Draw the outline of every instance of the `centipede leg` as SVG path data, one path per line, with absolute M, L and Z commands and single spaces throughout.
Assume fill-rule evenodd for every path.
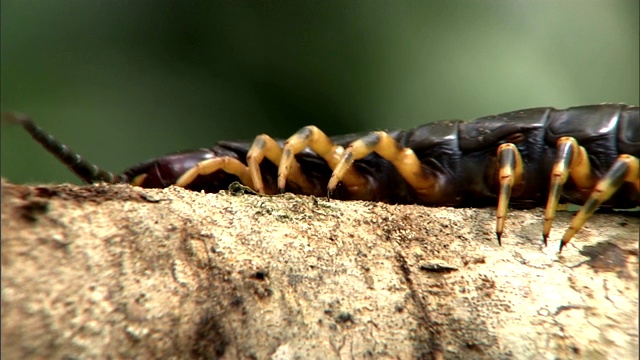
M 435 174 L 428 174 L 423 171 L 422 165 L 412 149 L 402 147 L 390 136 L 386 132 L 380 131 L 370 133 L 370 134 L 351 143 L 344 152 L 339 162 L 335 168 L 328 184 L 328 191 L 330 194 L 340 181 L 344 181 L 344 176 L 351 167 L 354 161 L 363 158 L 369 154 L 375 152 L 382 157 L 391 162 L 401 175 L 413 188 L 421 199 L 426 202 L 432 201 L 442 195 L 438 188 L 439 180 Z
M 508 205 L 512 190 L 515 184 L 520 184 L 523 180 L 523 164 L 521 155 L 516 146 L 510 143 L 506 143 L 501 145 L 497 150 L 497 154 L 499 170 L 499 184 L 500 184 L 498 200 L 498 205 L 496 215 L 497 219 L 496 228 L 496 234 L 498 242 L 501 246 L 501 238 L 503 231 L 508 209 Z
M 255 189 L 252 180 L 248 167 L 238 160 L 230 157 L 221 157 L 204 160 L 200 162 L 180 176 L 175 183 L 176 186 L 185 187 L 191 183 L 200 175 L 207 175 L 219 170 L 221 170 L 238 177 L 243 184 L 252 188 Z
M 585 149 L 578 145 L 577 141 L 571 137 L 561 137 L 557 142 L 557 156 L 551 174 L 549 193 L 548 199 L 545 210 L 545 218 L 543 232 L 543 241 L 546 247 L 549 234 L 555 217 L 562 188 L 566 182 L 570 173 L 573 182 L 580 188 L 587 189 L 593 188 L 595 181 L 591 173 L 591 166 Z
M 342 146 L 335 145 L 331 139 L 319 129 L 314 126 L 306 126 L 290 137 L 285 143 L 278 171 L 278 188 L 283 192 L 287 181 L 292 171 L 292 165 L 295 159 L 294 156 L 308 147 L 325 160 L 330 168 L 334 171 L 343 154 L 344 150 Z M 352 196 L 356 198 L 363 198 L 369 190 L 369 185 L 366 180 L 353 169 L 345 172 L 342 180 Z
M 624 154 L 618 157 L 615 163 L 611 166 L 609 170 L 596 185 L 590 196 L 573 219 L 569 227 L 565 233 L 560 244 L 559 251 L 561 252 L 564 247 L 569 243 L 571 239 L 602 203 L 610 198 L 620 187 L 624 182 L 628 182 L 634 185 L 639 192 L 640 190 L 640 160 L 632 155 Z
M 256 137 L 249 150 L 246 158 L 250 174 L 256 191 L 262 194 L 266 193 L 263 182 L 259 165 L 265 157 L 273 163 L 277 165 L 281 162 L 283 151 L 276 141 L 265 133 Z M 308 194 L 313 194 L 317 193 L 306 177 L 302 174 L 299 163 L 292 156 L 288 178 L 300 187 L 300 192 Z M 268 193 L 275 193 L 273 190 Z

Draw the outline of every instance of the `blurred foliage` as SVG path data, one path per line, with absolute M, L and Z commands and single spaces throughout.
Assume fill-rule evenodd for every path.
M 1 7 L 1 104 L 3 111 L 17 110 L 30 114 L 43 127 L 90 160 L 110 170 L 119 171 L 138 162 L 178 150 L 211 146 L 218 140 L 249 139 L 262 132 L 285 138 L 301 127 L 312 123 L 333 134 L 388 128 L 407 128 L 442 118 L 470 119 L 499 112 L 538 106 L 568 107 L 572 105 L 611 102 L 639 103 L 639 1 L 373 1 L 159 1 L 2 0 Z M 37 145 L 19 128 L 2 126 L 2 176 L 16 182 L 78 182 L 64 167 Z

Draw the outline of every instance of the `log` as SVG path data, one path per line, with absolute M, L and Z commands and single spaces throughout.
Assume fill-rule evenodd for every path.
M 629 213 L 596 214 L 559 255 L 557 245 L 572 216 L 560 211 L 547 248 L 541 243 L 542 209 L 509 212 L 502 247 L 495 242 L 495 209 L 435 208 L 352 201 L 346 202 L 294 195 L 264 196 L 227 192 L 204 194 L 173 187 L 161 190 L 136 188 L 126 185 L 18 185 L 2 182 L 2 357 L 7 359 L 172 358 L 243 359 L 596 359 L 638 359 L 638 233 L 640 218 Z

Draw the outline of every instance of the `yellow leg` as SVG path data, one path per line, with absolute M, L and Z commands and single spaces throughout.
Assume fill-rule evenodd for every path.
M 149 175 L 145 173 L 146 174 L 141 174 L 135 177 L 130 181 L 130 185 L 135 186 L 141 186 L 141 185 L 147 177 Z
M 273 163 L 277 165 L 281 162 L 283 151 L 274 139 L 264 133 L 256 137 L 249 150 L 246 158 L 250 174 L 254 185 L 257 192 L 263 194 L 267 193 L 264 186 L 259 165 L 265 157 Z M 312 194 L 319 195 L 318 189 L 314 189 L 306 177 L 302 174 L 299 163 L 292 157 L 288 177 L 289 181 L 290 180 L 300 187 L 300 191 L 307 194 Z M 276 189 L 269 189 L 268 193 L 272 194 L 276 193 Z
M 278 171 L 278 188 L 283 192 L 287 181 L 292 173 L 292 165 L 295 160 L 295 155 L 308 147 L 325 160 L 333 171 L 341 158 L 344 151 L 342 147 L 334 144 L 321 130 L 314 126 L 306 126 L 290 137 L 285 143 Z M 345 185 L 353 197 L 360 198 L 368 191 L 368 182 L 353 169 L 346 173 L 343 179 Z
M 401 175 L 417 192 L 423 201 L 428 202 L 432 202 L 440 196 L 439 185 L 438 179 L 436 175 L 424 173 L 421 163 L 411 148 L 403 148 L 390 136 L 385 132 L 379 131 L 373 132 L 366 136 L 351 143 L 343 153 L 339 162 L 335 168 L 328 184 L 328 192 L 331 193 L 340 181 L 344 181 L 345 176 L 355 160 L 361 159 L 374 152 L 391 162 Z
M 573 219 L 568 229 L 565 233 L 560 244 L 559 251 L 561 252 L 564 247 L 604 201 L 608 200 L 620 187 L 624 182 L 628 182 L 634 185 L 639 192 L 640 190 L 640 160 L 632 155 L 624 154 L 619 156 L 615 163 L 611 167 L 601 180 L 597 183 L 590 196 Z
M 519 184 L 523 182 L 523 174 L 524 170 L 521 155 L 515 145 L 510 143 L 506 143 L 501 145 L 497 150 L 497 154 L 499 170 L 499 184 L 500 184 L 498 200 L 498 205 L 496 215 L 497 219 L 496 230 L 496 234 L 499 244 L 501 244 L 501 238 L 503 231 L 508 209 L 508 205 L 511 195 L 512 188 L 515 184 Z
M 200 175 L 207 175 L 219 170 L 221 170 L 233 175 L 236 175 L 244 185 L 254 188 L 250 173 L 248 167 L 238 160 L 230 157 L 219 157 L 221 158 L 216 158 L 204 160 L 198 163 L 193 167 L 182 174 L 175 184 L 176 186 L 185 187 L 195 180 L 196 177 Z
M 591 172 L 590 163 L 585 149 L 578 145 L 577 141 L 571 137 L 561 137 L 557 142 L 557 156 L 551 174 L 549 195 L 545 210 L 545 218 L 543 232 L 543 240 L 545 245 L 547 245 L 547 241 L 556 212 L 563 185 L 565 184 L 570 173 L 573 181 L 577 186 L 584 189 L 588 189 L 592 188 L 595 182 Z

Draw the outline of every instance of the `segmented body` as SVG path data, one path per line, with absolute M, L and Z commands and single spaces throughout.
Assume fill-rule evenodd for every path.
M 547 222 L 553 221 L 557 200 L 581 204 L 598 194 L 598 181 L 607 180 L 606 189 L 615 189 L 606 200 L 595 199 L 590 207 L 606 206 L 630 208 L 640 205 L 640 181 L 638 177 L 638 159 L 640 155 L 640 107 L 617 104 L 602 104 L 557 110 L 552 108 L 533 108 L 484 117 L 472 121 L 450 120 L 429 123 L 413 129 L 350 135 L 327 138 L 317 127 L 305 127 L 286 141 L 276 141 L 265 135 L 258 136 L 254 142 L 219 142 L 213 147 L 168 155 L 134 166 L 120 175 L 113 175 L 87 162 L 38 128 L 27 118 L 11 115 L 14 122 L 19 122 L 41 143 L 57 156 L 86 182 L 130 183 L 149 188 L 161 188 L 176 184 L 197 191 L 216 192 L 227 188 L 235 180 L 265 193 L 272 194 L 282 190 L 303 194 L 326 195 L 328 186 L 334 198 L 452 206 L 494 206 L 498 203 L 498 238 L 502 232 L 507 203 L 515 206 L 530 207 L 547 204 Z M 607 175 L 615 169 L 619 174 Z M 555 200 L 548 195 L 555 192 Z

